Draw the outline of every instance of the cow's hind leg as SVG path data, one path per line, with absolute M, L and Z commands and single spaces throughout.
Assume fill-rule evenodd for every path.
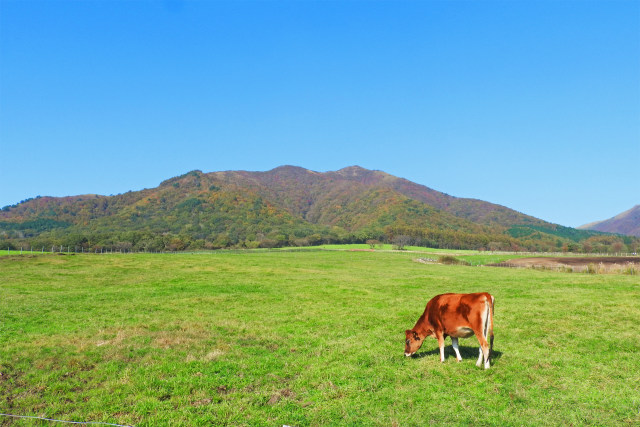
M 482 350 L 484 354 L 484 369 L 489 369 L 490 367 L 490 348 L 488 344 L 486 344 L 483 348 L 482 346 Z
M 484 336 L 483 336 L 481 331 L 477 331 L 481 333 L 476 333 L 480 345 L 479 352 L 479 357 L 475 365 L 479 367 L 482 365 L 483 358 L 484 360 L 484 369 L 488 369 L 490 366 L 489 358 L 490 348 L 489 344 Z
M 490 367 L 490 355 L 493 345 L 493 296 L 490 302 L 485 300 L 485 311 L 481 314 L 482 326 L 482 331 L 474 331 L 478 339 L 480 346 L 480 350 L 479 358 L 476 364 L 479 368 L 482 364 L 482 360 L 484 357 L 484 368 L 487 369 Z M 491 340 L 491 346 L 488 341 L 488 340 L 489 336 Z
M 482 347 L 479 347 L 479 357 L 476 363 L 476 366 L 479 367 L 482 365 L 483 358 L 483 354 Z
M 456 355 L 457 360 L 459 363 L 462 359 L 459 350 L 458 342 L 458 338 L 454 337 L 452 337 L 452 346 Z
M 491 333 L 490 338 L 489 355 L 489 359 L 493 358 L 492 357 L 493 349 L 494 337 L 493 333 Z

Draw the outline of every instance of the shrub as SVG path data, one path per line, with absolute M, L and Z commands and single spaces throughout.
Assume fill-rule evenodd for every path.
M 440 263 L 450 265 L 470 265 L 468 262 L 461 260 L 449 255 L 443 255 L 445 256 L 440 256 L 439 261 Z
M 366 241 L 366 245 L 367 243 L 369 245 L 371 249 L 374 249 L 376 245 L 378 245 L 381 243 L 377 240 L 373 239 L 370 239 Z
M 637 266 L 636 265 L 632 263 L 628 263 L 627 267 L 623 269 L 623 274 L 632 275 L 637 275 L 640 273 Z
M 393 249 L 398 250 L 404 250 L 406 245 L 407 247 L 411 242 L 411 237 L 406 235 L 400 235 L 393 238 Z

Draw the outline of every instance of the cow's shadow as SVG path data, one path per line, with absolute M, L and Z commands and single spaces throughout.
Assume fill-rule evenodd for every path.
M 479 346 L 461 346 L 460 344 L 459 349 L 460 353 L 463 360 L 470 359 L 478 360 L 479 352 Z M 410 357 L 415 358 L 419 358 L 435 356 L 439 357 L 440 351 L 437 345 L 434 349 L 417 353 Z M 445 360 L 451 358 L 456 359 L 456 355 L 450 343 L 449 345 L 445 345 Z M 491 352 L 490 360 L 492 364 L 501 358 L 502 352 L 498 351 L 494 348 Z

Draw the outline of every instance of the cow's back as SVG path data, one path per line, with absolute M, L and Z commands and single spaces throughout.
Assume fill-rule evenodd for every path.
M 428 302 L 425 313 L 430 324 L 436 329 L 447 335 L 462 337 L 467 337 L 473 335 L 473 331 L 481 327 L 482 323 L 482 316 L 487 307 L 487 303 L 491 304 L 492 298 L 490 294 L 485 292 L 480 293 L 462 294 L 452 293 L 437 295 Z

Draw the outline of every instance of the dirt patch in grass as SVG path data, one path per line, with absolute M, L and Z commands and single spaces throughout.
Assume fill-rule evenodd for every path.
M 635 263 L 640 264 L 640 257 L 535 257 L 531 258 L 522 258 L 509 260 L 505 263 L 521 266 L 545 266 L 549 267 L 566 266 L 585 266 L 589 264 L 597 264 L 612 265 L 616 264 L 620 265 L 630 263 Z
M 289 398 L 294 397 L 294 394 L 290 389 L 286 388 L 273 393 L 267 403 L 269 405 L 274 405 L 283 398 Z

